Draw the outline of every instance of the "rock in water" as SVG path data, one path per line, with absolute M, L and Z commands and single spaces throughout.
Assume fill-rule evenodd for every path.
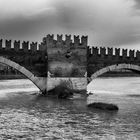
M 110 104 L 106 103 L 96 102 L 97 103 L 93 103 L 86 105 L 89 107 L 99 109 L 112 111 L 116 111 L 119 110 L 118 106 L 114 104 Z
M 62 99 L 67 99 L 73 96 L 73 93 L 70 88 L 66 87 L 66 86 L 61 84 L 61 85 L 56 86 L 55 88 L 49 91 L 47 95 L 49 96 L 56 97 Z

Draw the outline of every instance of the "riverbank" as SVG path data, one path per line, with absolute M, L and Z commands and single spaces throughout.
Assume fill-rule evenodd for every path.
M 104 74 L 99 77 L 139 77 L 140 75 L 140 74 L 131 72 L 108 72 Z M 13 74 L 9 74 L 7 75 L 0 75 L 0 80 L 4 80 L 17 79 L 27 79 L 24 75 L 20 74 L 15 74 L 17 75 Z
M 139 77 L 140 75 L 140 74 L 131 72 L 132 71 L 128 72 L 117 72 L 113 71 L 115 72 L 109 72 L 105 73 L 102 75 L 99 76 L 102 77 Z
M 20 74 L 16 75 L 12 74 L 14 75 L 0 75 L 0 80 L 4 80 L 17 79 L 27 79 L 25 76 Z

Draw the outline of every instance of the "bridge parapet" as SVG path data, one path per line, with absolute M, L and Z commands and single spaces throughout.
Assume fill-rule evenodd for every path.
M 30 43 L 29 41 L 25 41 L 21 42 L 20 40 L 16 40 L 12 41 L 13 40 L 9 40 L 5 39 L 7 40 L 1 39 L 0 40 L 0 49 L 2 49 L 6 51 L 10 51 L 13 50 L 17 52 L 19 52 L 23 51 L 24 53 L 31 52 L 38 52 L 39 51 L 38 48 L 38 42 L 34 42 Z M 40 49 L 40 50 L 44 51 L 41 49 Z
M 91 55 L 92 53 L 97 56 L 99 53 L 99 48 L 97 47 L 92 47 L 92 52 Z
M 115 55 L 116 57 L 120 57 L 120 48 L 115 48 Z
M 131 64 L 140 65 L 140 52 L 138 49 L 137 51 L 133 50 L 130 49 L 130 50 L 122 48 L 111 48 L 107 47 L 109 48 L 101 47 L 88 47 L 87 54 L 88 54 L 87 65 L 88 76 L 93 73 L 102 68 L 112 65 L 123 63 L 127 64 Z
M 140 51 L 138 49 L 136 52 L 136 57 L 139 61 L 140 59 Z
M 100 53 L 101 57 L 107 56 L 106 55 L 106 48 L 104 47 L 100 47 Z
M 74 45 L 79 45 L 80 43 L 80 39 L 78 34 L 78 36 L 74 35 Z
M 18 41 L 15 40 L 14 43 L 14 47 L 15 51 L 19 51 L 20 49 L 20 40 Z
M 88 46 L 87 49 L 88 55 L 92 56 L 96 56 L 101 57 L 99 56 L 104 57 L 104 56 L 109 57 L 113 57 L 113 56 L 115 57 L 130 58 L 128 57 L 133 58 L 139 58 L 140 53 L 139 49 L 138 51 L 132 50 L 130 48 L 130 50 L 122 48 L 115 48 L 111 47 L 113 48 L 107 47 L 99 47 L 91 46 L 93 47 Z
M 54 38 L 54 34 L 50 35 L 49 33 L 47 36 L 43 38 L 42 43 L 45 44 L 45 50 L 47 50 L 47 48 L 54 48 L 52 47 L 58 48 L 62 48 L 69 47 L 73 48 L 74 46 L 74 48 L 81 47 L 85 47 L 86 49 L 88 42 L 87 44 L 88 40 L 88 37 L 86 36 L 82 36 L 80 37 L 79 35 L 75 35 L 74 34 L 73 39 L 72 39 L 71 35 L 67 35 L 66 33 L 65 37 L 61 34 L 62 35 L 57 34 L 57 38 L 55 40 Z
M 25 51 L 23 52 L 28 52 L 29 48 L 29 41 L 23 41 L 22 44 L 22 49 Z
M 113 55 L 113 48 L 109 48 L 108 46 L 107 50 L 108 48 L 108 55 L 112 57 Z
M 127 58 L 127 51 L 129 50 L 125 49 L 122 49 L 122 56 L 123 58 Z
M 30 44 L 30 48 L 32 52 L 36 52 L 38 48 L 37 47 L 38 43 L 37 42 L 33 42 L 31 43 Z
M 11 42 L 13 41 L 9 40 L 5 40 L 5 48 L 6 50 L 10 50 L 11 48 Z
M 70 46 L 72 43 L 71 35 L 65 35 L 65 44 L 68 46 Z
M 135 50 L 129 50 L 129 56 L 130 58 L 134 58 L 135 56 Z

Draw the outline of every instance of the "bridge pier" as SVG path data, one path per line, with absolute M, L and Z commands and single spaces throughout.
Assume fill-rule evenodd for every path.
M 33 83 L 39 88 L 43 95 L 46 95 L 48 92 L 49 91 L 53 89 L 57 86 L 61 84 L 62 82 L 66 82 L 67 83 L 69 88 L 77 90 L 86 90 L 87 84 L 87 78 L 84 77 L 80 78 L 72 78 L 68 77 L 70 78 L 64 77 L 66 78 L 59 77 L 51 78 L 41 77 L 36 77 L 34 82 L 33 80 Z
M 47 89 L 46 88 L 45 90 L 40 92 L 44 95 L 48 94 L 47 93 Z
M 47 78 L 47 91 L 48 91 L 54 88 L 59 85 L 63 82 L 66 82 L 69 88 L 77 90 L 86 90 L 87 84 L 87 78 L 85 77 L 57 77 L 53 78 Z

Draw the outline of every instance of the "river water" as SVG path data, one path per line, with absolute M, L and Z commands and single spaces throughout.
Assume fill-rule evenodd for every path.
M 89 96 L 87 100 L 80 98 L 76 98 L 72 100 L 60 100 L 43 97 L 37 94 L 39 90 L 28 80 L 1 80 L 0 83 L 0 139 L 34 139 L 65 140 L 92 140 L 96 139 L 107 140 L 139 140 L 140 138 L 140 78 L 132 77 L 130 78 L 98 78 L 88 85 L 88 90 L 94 92 L 94 94 Z M 117 104 L 119 108 L 119 112 L 110 112 L 92 109 L 87 108 L 85 104 L 90 103 L 96 101 L 100 101 L 109 103 L 113 103 Z

